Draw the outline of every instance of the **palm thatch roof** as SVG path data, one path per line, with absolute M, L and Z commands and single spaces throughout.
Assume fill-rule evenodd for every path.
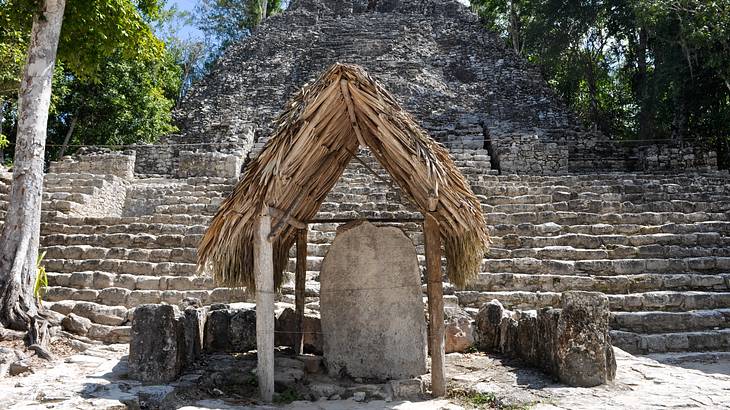
M 301 221 L 310 221 L 360 146 L 368 147 L 374 156 L 423 214 L 431 211 L 438 221 L 447 261 L 447 274 L 452 283 L 461 287 L 477 275 L 489 241 L 486 225 L 479 202 L 444 147 L 432 140 L 407 112 L 402 109 L 392 96 L 359 66 L 335 64 L 314 83 L 303 88 L 291 99 L 276 122 L 277 129 L 264 147 L 260 155 L 249 164 L 242 179 L 221 206 L 199 244 L 198 265 L 200 271 L 211 271 L 216 282 L 221 286 L 254 288 L 253 257 L 253 232 L 257 217 L 268 207 L 274 207 Z M 287 224 L 273 239 L 275 283 L 280 286 L 289 251 L 296 237 L 296 228 Z

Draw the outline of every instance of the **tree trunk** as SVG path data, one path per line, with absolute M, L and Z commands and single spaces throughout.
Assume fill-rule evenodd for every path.
M 651 102 L 649 98 L 648 69 L 647 57 L 648 43 L 648 34 L 646 29 L 640 27 L 639 32 L 639 40 L 636 54 L 637 56 L 637 68 L 636 83 L 637 99 L 639 103 L 639 139 L 651 139 L 653 135 L 652 116 L 652 111 Z
M 0 103 L 0 136 L 4 135 L 3 134 L 4 114 L 6 105 L 6 101 L 3 99 Z M 4 150 L 1 146 L 0 149 L 0 170 L 3 165 L 5 160 L 4 154 Z
M 69 128 L 65 136 L 59 155 L 59 159 L 63 157 L 67 148 L 76 125 L 77 119 L 77 113 L 75 113 L 72 118 L 71 121 Z
M 260 1 L 261 7 L 261 19 L 262 23 L 267 17 L 268 13 L 268 0 L 262 0 Z
M 11 329 L 30 330 L 37 325 L 38 310 L 33 294 L 39 242 L 45 143 L 54 66 L 66 0 L 44 0 L 34 18 L 28 55 L 19 92 L 18 122 L 12 183 L 6 220 L 0 238 L 0 324 Z M 31 345 L 44 337 L 34 331 L 29 333 Z
M 522 53 L 521 24 L 518 8 L 518 5 L 516 4 L 517 0 L 512 0 L 510 4 L 509 31 L 514 51 L 519 55 L 523 54 Z

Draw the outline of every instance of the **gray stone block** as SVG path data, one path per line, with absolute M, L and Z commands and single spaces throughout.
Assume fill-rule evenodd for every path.
M 176 379 L 180 374 L 186 362 L 186 354 L 184 321 L 176 308 L 169 305 L 144 305 L 136 307 L 132 322 L 129 364 L 130 377 L 146 382 L 155 383 L 169 382 Z

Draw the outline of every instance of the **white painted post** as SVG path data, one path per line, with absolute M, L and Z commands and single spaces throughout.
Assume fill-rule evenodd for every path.
M 271 228 L 271 218 L 266 209 L 259 218 L 254 234 L 254 268 L 256 287 L 256 321 L 257 343 L 257 370 L 260 398 L 266 402 L 272 402 L 274 389 L 274 333 L 275 329 L 274 300 L 273 255 L 273 245 L 268 239 Z

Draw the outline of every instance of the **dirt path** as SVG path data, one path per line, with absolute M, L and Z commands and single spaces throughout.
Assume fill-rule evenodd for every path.
M 613 384 L 594 388 L 568 388 L 555 383 L 536 371 L 519 368 L 518 364 L 480 354 L 448 355 L 447 360 L 452 389 L 463 392 L 448 400 L 375 402 L 359 403 L 352 400 L 324 400 L 316 402 L 295 402 L 282 407 L 286 409 L 320 410 L 359 409 L 382 409 L 387 408 L 403 410 L 475 408 L 479 402 L 481 407 L 501 405 L 514 408 L 555 409 L 651 409 L 684 408 L 730 409 L 730 353 L 667 355 L 651 357 L 636 357 L 616 349 L 618 365 L 617 379 Z M 148 386 L 126 379 L 127 345 L 95 346 L 86 351 L 58 361 L 55 366 L 43 368 L 31 374 L 0 379 L 0 409 L 52 408 L 57 409 L 124 409 L 128 406 L 153 406 L 160 403 L 188 410 L 207 408 L 232 409 L 264 409 L 268 406 L 254 407 L 235 400 L 207 397 L 193 398 L 184 403 L 166 399 L 193 379 L 184 376 L 181 381 L 167 385 Z

